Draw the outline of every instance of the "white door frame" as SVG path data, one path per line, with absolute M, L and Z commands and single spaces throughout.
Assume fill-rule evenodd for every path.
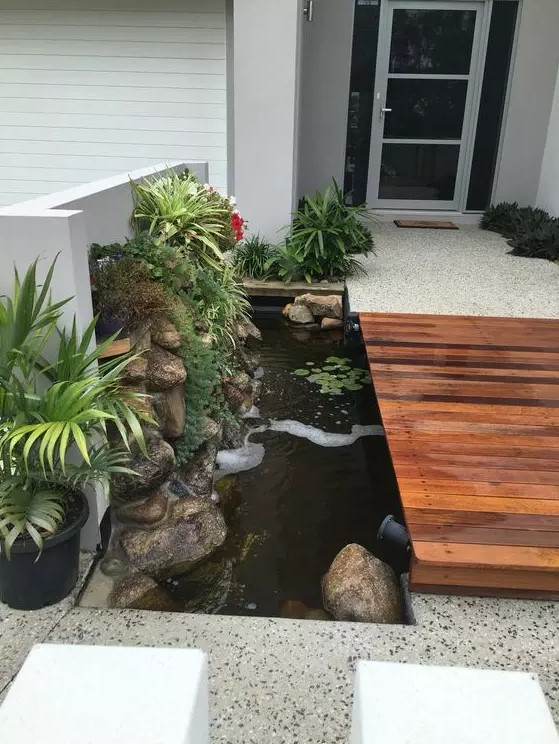
M 396 0 L 384 0 L 381 7 L 379 27 L 379 39 L 375 80 L 375 98 L 373 110 L 373 128 L 371 140 L 367 194 L 367 204 L 376 209 L 452 211 L 465 211 L 479 109 L 493 0 Z M 421 9 L 472 9 L 477 11 L 476 24 L 472 49 L 472 62 L 468 76 L 447 75 L 446 79 L 465 79 L 469 80 L 461 140 L 425 140 L 433 144 L 460 144 L 460 150 L 454 196 L 451 201 L 392 200 L 378 199 L 384 125 L 374 125 L 383 121 L 382 109 L 385 105 L 389 75 L 388 68 L 392 33 L 393 11 L 398 8 L 410 8 L 411 5 Z M 410 143 L 410 139 L 401 139 L 402 143 Z M 437 75 L 437 79 L 445 79 L 445 75 Z M 430 77 L 419 75 L 417 79 Z

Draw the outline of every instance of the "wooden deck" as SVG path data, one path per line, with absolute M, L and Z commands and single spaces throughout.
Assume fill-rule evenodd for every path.
M 559 598 L 559 321 L 525 319 L 361 313 L 360 320 L 413 550 L 410 581 L 413 591 Z

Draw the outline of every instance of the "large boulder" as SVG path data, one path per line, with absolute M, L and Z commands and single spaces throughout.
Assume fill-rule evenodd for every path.
M 227 533 L 226 525 L 220 510 L 211 500 L 199 498 L 184 498 L 173 503 L 170 517 L 162 524 L 151 530 L 128 529 L 121 534 L 119 542 L 125 556 L 133 570 L 140 571 L 153 576 L 162 577 L 186 572 L 213 553 L 225 540 Z
M 148 360 L 146 372 L 146 385 L 148 390 L 152 392 L 157 392 L 169 389 L 184 383 L 186 379 L 186 371 L 183 362 L 179 357 L 160 347 L 153 345 L 150 351 L 147 355 Z
M 151 326 L 151 339 L 153 343 L 165 349 L 172 350 L 178 349 L 181 345 L 181 337 L 174 324 L 165 318 L 158 318 L 153 320 Z
M 141 573 L 135 573 L 127 576 L 116 584 L 110 594 L 108 600 L 108 608 L 153 610 L 160 611 L 177 611 L 181 609 L 160 585 L 151 578 Z
M 163 486 L 155 491 L 144 501 L 137 503 L 126 504 L 117 511 L 117 518 L 122 522 L 146 526 L 158 523 L 166 516 L 168 503 L 166 493 Z
M 309 308 L 302 304 L 293 304 L 288 311 L 288 317 L 291 322 L 298 324 L 305 325 L 314 323 L 314 318 L 312 313 Z
M 165 482 L 175 466 L 175 455 L 172 446 L 164 440 L 158 431 L 149 430 L 145 433 L 146 445 L 148 455 L 147 459 L 141 452 L 135 444 L 134 449 L 134 456 L 130 465 L 135 474 L 121 474 L 114 476 L 111 482 L 111 496 L 117 501 L 133 502 L 145 499 L 147 495 L 155 490 Z
M 305 307 L 311 312 L 313 316 L 322 318 L 325 317 L 341 320 L 343 316 L 342 299 L 340 295 L 328 295 L 324 296 L 307 293 L 297 297 L 295 300 L 295 307 L 301 306 Z
M 321 330 L 340 330 L 343 326 L 343 322 L 342 320 L 325 317 L 322 319 L 321 326 Z
M 156 393 L 153 397 L 153 404 L 162 435 L 165 439 L 175 439 L 181 436 L 185 428 L 186 416 L 186 406 L 184 385 L 180 384 L 161 393 Z
M 147 369 L 147 358 L 143 356 L 132 358 L 121 374 L 122 381 L 126 383 L 142 383 L 145 381 Z
M 355 544 L 349 544 L 335 558 L 328 572 L 323 579 L 322 584 L 324 607 L 337 620 L 376 623 L 402 623 L 402 606 L 400 588 L 395 574 L 391 568 L 371 554 L 362 546 Z

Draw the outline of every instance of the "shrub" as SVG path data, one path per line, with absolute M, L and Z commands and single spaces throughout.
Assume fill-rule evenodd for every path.
M 372 213 L 365 207 L 346 206 L 341 190 L 334 181 L 323 193 L 317 193 L 315 197 L 305 196 L 301 201 L 293 219 L 289 236 L 285 246 L 278 253 L 279 273 L 282 278 L 299 275 L 305 278 L 309 283 L 315 280 L 344 278 L 359 269 L 360 264 L 350 256 L 360 253 L 365 255 L 374 251 L 374 243 L 370 229 L 362 223 L 362 219 L 373 219 Z
M 552 217 L 544 210 L 531 207 L 521 207 L 516 203 L 503 203 L 490 207 L 481 218 L 480 225 L 482 229 L 490 230 L 501 234 L 508 239 L 509 244 L 513 249 L 510 253 L 517 256 L 541 258 L 552 260 L 559 258 L 559 220 Z
M 277 267 L 275 265 L 275 248 L 257 234 L 238 244 L 235 249 L 233 257 L 233 262 L 240 276 L 255 279 L 265 280 L 274 276 Z
M 139 322 L 153 319 L 164 314 L 170 305 L 164 285 L 151 280 L 149 271 L 144 263 L 133 258 L 126 257 L 113 259 L 109 258 L 98 260 L 92 270 L 93 297 L 94 309 L 97 314 L 111 319 L 122 319 L 127 326 L 133 326 Z

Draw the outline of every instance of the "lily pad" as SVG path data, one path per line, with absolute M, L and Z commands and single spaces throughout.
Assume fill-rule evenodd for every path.
M 308 370 L 304 368 L 299 368 L 301 369 L 296 369 L 294 372 L 295 375 L 301 377 L 307 376 L 310 374 L 309 370 Z

